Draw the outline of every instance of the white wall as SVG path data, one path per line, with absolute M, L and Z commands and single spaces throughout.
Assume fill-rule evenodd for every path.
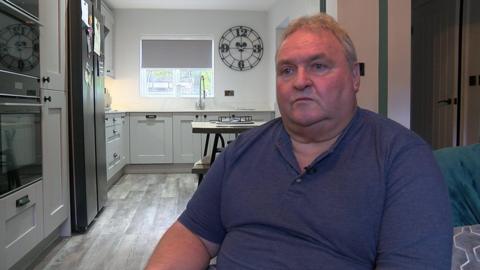
M 388 3 L 388 106 L 387 113 L 388 117 L 398 122 L 408 128 L 410 127 L 410 106 L 411 76 L 410 77 L 411 64 L 411 1 L 404 1 L 390 0 Z
M 379 0 L 335 0 L 335 6 L 339 23 L 348 31 L 356 47 L 359 61 L 366 64 L 366 75 L 361 78 L 361 86 L 358 96 L 359 106 L 378 112 L 379 85 L 378 87 L 379 60 Z M 392 119 L 409 128 L 410 124 L 410 59 L 411 39 L 410 35 L 411 19 L 411 10 L 410 1 L 389 0 L 388 5 L 388 93 L 387 116 Z M 327 1 L 327 10 L 329 4 Z
M 115 79 L 106 78 L 106 86 L 112 96 L 112 108 L 124 110 L 187 109 L 194 109 L 196 98 L 145 98 L 139 96 L 140 37 L 148 35 L 206 35 L 214 37 L 214 79 L 215 99 L 207 99 L 206 109 L 219 108 L 244 108 L 273 109 L 269 91 L 270 71 L 270 65 L 273 61 L 271 52 L 270 31 L 267 27 L 267 12 L 239 11 L 162 10 L 132 10 L 120 9 L 114 11 L 115 17 L 114 65 L 115 69 Z M 245 25 L 253 28 L 262 37 L 265 49 L 261 62 L 251 70 L 241 72 L 232 70 L 223 64 L 218 54 L 217 48 L 219 39 L 228 28 L 237 25 Z M 224 97 L 224 89 L 235 89 L 235 97 Z
M 282 28 L 292 19 L 305 15 L 313 14 L 320 11 L 320 0 L 278 0 L 268 12 L 268 34 L 267 38 L 273 42 L 270 42 L 267 52 L 271 61 L 269 64 L 268 89 L 270 89 L 268 98 L 275 108 L 276 116 L 280 116 L 276 102 L 275 66 L 274 59 L 277 46 L 275 41 L 277 40 L 277 28 Z
M 360 90 L 357 95 L 359 106 L 373 111 L 378 112 L 378 75 L 379 35 L 379 9 L 378 0 L 337 0 L 338 23 L 348 32 L 356 48 L 358 61 L 365 63 L 365 76 L 361 76 Z

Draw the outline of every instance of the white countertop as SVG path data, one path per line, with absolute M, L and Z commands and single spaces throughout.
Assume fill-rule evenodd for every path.
M 211 113 L 222 112 L 274 112 L 274 110 L 270 109 L 252 109 L 244 108 L 246 109 L 239 108 L 235 109 L 231 108 L 232 109 L 206 109 L 202 110 L 194 109 L 174 109 L 164 110 L 160 109 L 152 110 L 137 110 L 139 109 L 131 110 L 111 110 L 105 111 L 106 114 L 117 113 L 143 113 L 147 112 L 150 113 L 154 112 L 161 113 L 206 113 L 213 112 Z

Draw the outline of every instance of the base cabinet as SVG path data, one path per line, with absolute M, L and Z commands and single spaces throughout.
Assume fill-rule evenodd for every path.
M 201 134 L 196 134 L 192 133 L 192 128 L 191 123 L 195 121 L 200 121 L 201 117 L 201 114 L 181 113 L 177 113 L 173 115 L 173 145 L 174 153 L 173 151 L 174 158 L 173 163 L 193 163 L 202 157 Z
M 126 113 L 122 113 L 114 114 L 110 113 L 105 115 L 106 131 L 106 150 L 107 178 L 107 182 L 120 170 L 126 165 L 129 158 L 128 148 L 129 142 L 128 117 Z
M 172 117 L 172 113 L 130 113 L 130 156 L 132 165 L 133 164 L 173 163 Z
M 61 91 L 42 90 L 42 99 L 44 103 L 42 113 L 42 136 L 43 156 L 42 160 L 43 168 L 43 187 L 44 209 L 44 235 L 47 236 L 68 218 L 69 212 L 69 193 L 68 150 L 68 139 L 66 99 L 65 92 Z
M 43 209 L 42 180 L 20 190 L 10 195 L 0 199 L 0 227 L 0 270 L 4 270 L 8 269 L 13 265 L 43 239 Z

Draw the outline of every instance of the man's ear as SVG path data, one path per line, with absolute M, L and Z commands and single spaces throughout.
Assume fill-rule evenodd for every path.
M 359 91 L 360 83 L 360 64 L 358 62 L 353 65 L 352 75 L 353 77 L 353 87 L 355 92 L 357 92 Z

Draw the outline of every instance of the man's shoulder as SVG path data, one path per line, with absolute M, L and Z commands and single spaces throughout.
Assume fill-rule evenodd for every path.
M 357 145 L 361 145 L 362 148 L 366 148 L 375 149 L 376 153 L 384 155 L 386 157 L 392 157 L 407 150 L 416 149 L 422 149 L 422 151 L 431 151 L 430 145 L 418 135 L 404 126 L 394 121 L 376 113 L 363 109 L 362 108 L 359 112 L 357 128 L 352 134 Z
M 378 139 L 393 140 L 405 140 L 419 143 L 424 144 L 425 142 L 422 138 L 412 131 L 406 127 L 393 120 L 374 112 L 364 109 L 359 109 L 359 118 L 362 126 L 367 127 L 366 132 L 372 132 L 378 135 Z

